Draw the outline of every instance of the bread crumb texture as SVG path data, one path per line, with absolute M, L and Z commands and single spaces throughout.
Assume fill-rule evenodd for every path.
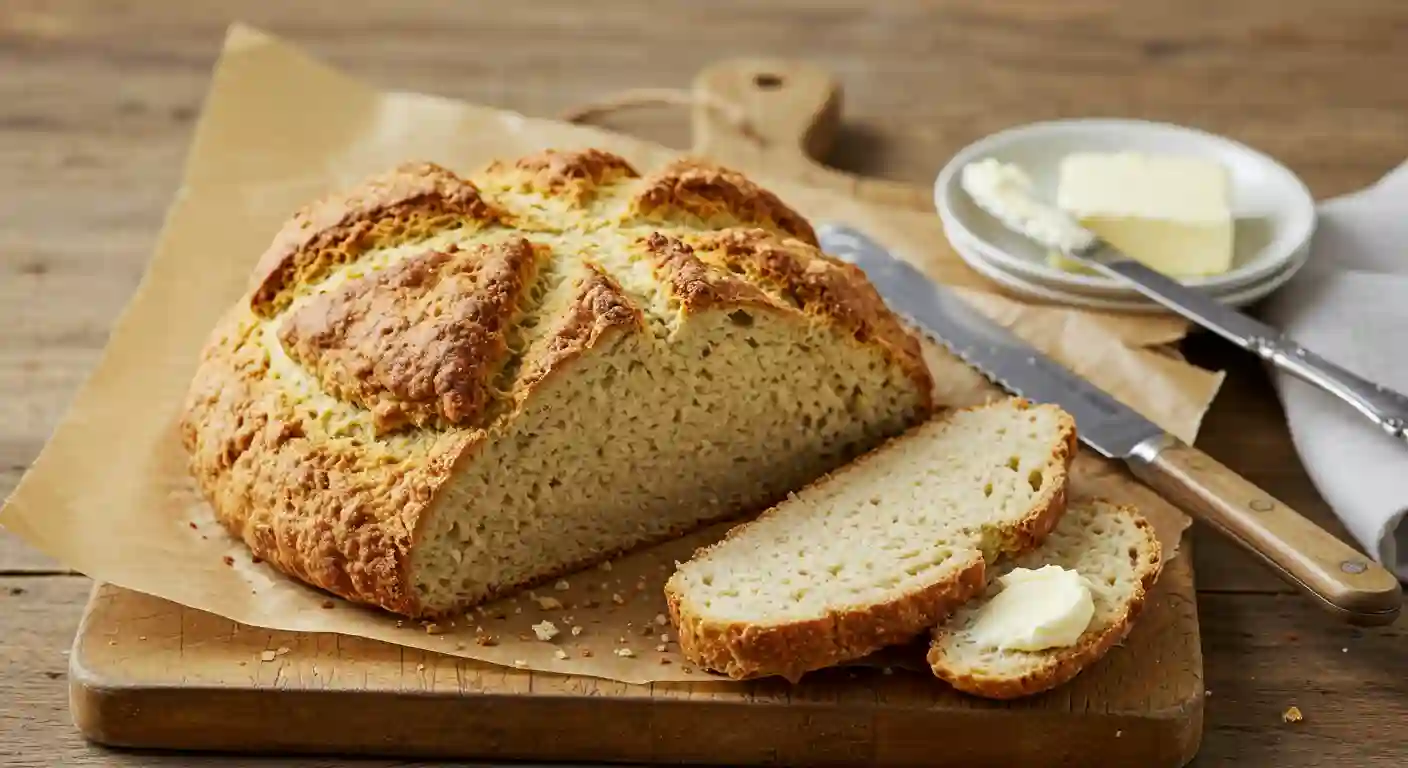
M 681 565 L 665 586 L 666 598 L 683 654 L 700 665 L 739 679 L 775 675 L 795 680 L 806 672 L 859 658 L 886 646 L 909 642 L 929 630 L 982 587 L 986 565 L 1003 553 L 1021 553 L 1039 544 L 1064 511 L 1067 473 L 1077 445 L 1074 421 L 1060 409 L 1015 399 L 957 412 L 922 425 L 796 494 Z
M 469 179 L 430 163 L 411 163 L 313 203 L 292 216 L 260 260 L 247 292 L 210 335 L 184 404 L 181 432 L 194 476 L 222 524 L 275 568 L 339 596 L 417 618 L 441 617 L 706 524 L 766 506 L 927 415 L 931 386 L 917 343 L 892 316 L 859 270 L 819 252 L 808 222 L 742 175 L 698 160 L 681 159 L 643 178 L 623 159 L 599 150 L 545 153 L 491 166 Z

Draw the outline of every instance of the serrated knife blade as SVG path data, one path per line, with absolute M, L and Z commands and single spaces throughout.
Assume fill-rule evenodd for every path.
M 1005 389 L 1033 401 L 1058 405 L 1074 416 L 1081 441 L 1107 457 L 1124 461 L 1137 477 L 1191 515 L 1210 524 L 1273 567 L 1282 577 L 1347 621 L 1360 624 L 1385 624 L 1396 619 L 1402 600 L 1401 588 L 1392 574 L 1212 458 L 1178 440 L 1107 393 L 1050 358 L 964 301 L 955 291 L 932 281 L 913 265 L 894 256 L 857 229 L 826 224 L 817 231 L 822 250 L 859 267 L 894 312 L 910 320 L 951 351 Z

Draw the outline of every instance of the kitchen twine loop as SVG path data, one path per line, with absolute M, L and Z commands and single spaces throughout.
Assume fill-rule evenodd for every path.
M 736 104 L 709 93 L 663 88 L 638 88 L 623 91 L 567 109 L 559 117 L 564 121 L 576 124 L 588 123 L 595 117 L 627 109 L 658 106 L 691 107 L 702 106 L 720 115 L 727 124 L 743 135 L 759 145 L 765 145 L 765 141 L 754 129 L 741 108 Z

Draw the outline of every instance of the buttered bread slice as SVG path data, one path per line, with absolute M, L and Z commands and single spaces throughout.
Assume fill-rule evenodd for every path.
M 1001 561 L 990 573 L 990 587 L 982 597 L 966 605 L 935 631 L 928 659 L 935 674 L 958 689 L 984 697 L 1006 699 L 1037 693 L 1067 682 L 1126 637 L 1161 569 L 1161 548 L 1151 525 L 1133 509 L 1095 500 L 1073 504 L 1041 547 L 1016 558 Z M 1006 650 L 984 641 L 978 627 L 986 606 L 1003 591 L 997 579 L 1017 568 L 1036 569 L 1052 565 L 1075 572 L 1088 586 L 1094 609 L 1086 628 L 1072 644 L 1038 650 Z
M 1039 545 L 1064 512 L 1068 468 L 1077 448 L 1074 419 L 1058 408 L 1013 399 L 953 413 L 922 425 L 796 494 L 682 564 L 666 585 L 666 597 L 683 653 L 700 665 L 738 679 L 778 675 L 795 681 L 808 671 L 859 658 L 885 646 L 906 642 L 931 629 L 984 586 L 987 564 L 1003 553 L 1021 554 Z

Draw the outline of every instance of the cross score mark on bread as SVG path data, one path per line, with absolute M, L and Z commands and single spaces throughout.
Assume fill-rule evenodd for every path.
M 697 161 L 681 160 L 643 178 L 620 157 L 588 150 L 546 153 L 490 167 L 471 180 L 429 163 L 411 164 L 309 205 L 284 226 L 257 265 L 248 294 L 225 315 L 207 343 L 185 403 L 181 429 L 194 476 L 222 523 L 263 559 L 297 578 L 345 597 L 411 616 L 437 617 L 708 522 L 760 508 L 926 416 L 931 385 L 918 348 L 856 268 L 821 254 L 807 221 L 741 175 Z

